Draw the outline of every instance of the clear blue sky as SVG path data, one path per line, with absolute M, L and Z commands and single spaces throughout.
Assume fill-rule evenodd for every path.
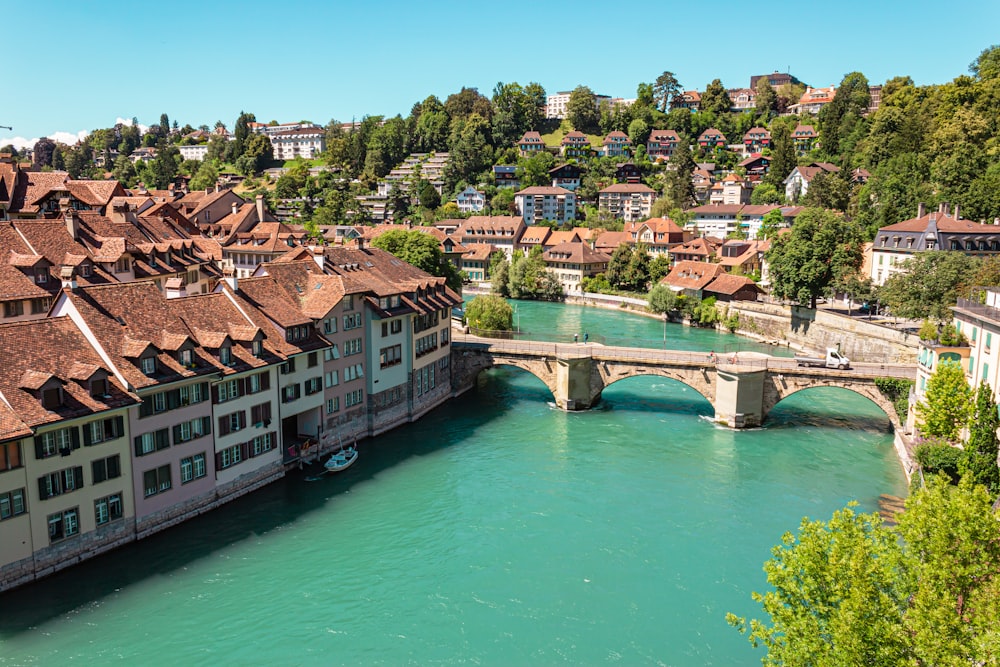
M 944 83 L 967 71 L 968 64 L 985 48 L 1000 40 L 1000 3 L 995 0 L 953 0 L 948 2 L 876 0 L 828 2 L 720 0 L 714 3 L 640 0 L 629 3 L 500 0 L 496 2 L 386 0 L 313 2 L 211 1 L 140 2 L 59 0 L 0 0 L 0 16 L 9 38 L 3 51 L 5 95 L 0 108 L 0 125 L 14 126 L 13 132 L 0 128 L 0 146 L 16 137 L 29 138 L 112 126 L 120 116 L 151 125 L 164 112 L 184 126 L 224 122 L 231 128 L 240 110 L 254 112 L 259 121 L 346 121 L 366 115 L 408 113 L 413 103 L 433 94 L 442 99 L 466 85 L 489 95 L 497 81 L 540 82 L 549 93 L 585 84 L 601 94 L 634 98 L 636 85 L 670 69 L 685 88 L 703 89 L 716 76 L 728 87 L 747 86 L 751 75 L 786 70 L 813 86 L 837 85 L 844 74 L 858 69 L 874 84 L 896 75 L 909 75 L 919 84 Z

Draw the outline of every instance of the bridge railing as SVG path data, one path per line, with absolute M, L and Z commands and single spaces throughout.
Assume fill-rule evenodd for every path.
M 607 340 L 604 336 L 583 332 L 577 333 L 577 340 L 573 341 L 573 335 L 560 334 L 553 332 L 526 331 L 522 330 L 512 331 L 505 331 L 483 330 L 469 327 L 469 335 L 494 340 L 521 340 L 560 343 L 589 342 L 601 344 L 606 344 Z
M 458 344 L 484 348 L 501 353 L 569 358 L 590 357 L 597 361 L 663 362 L 710 368 L 732 366 L 762 370 L 780 371 L 815 370 L 867 377 L 886 377 L 906 379 L 915 379 L 915 370 L 914 366 L 880 363 L 856 363 L 848 370 L 827 369 L 819 367 L 807 368 L 800 367 L 794 358 L 776 357 L 750 352 L 729 352 L 723 353 L 669 350 L 612 346 L 579 342 L 569 343 L 519 339 L 490 339 L 464 334 L 454 334 L 453 341 Z

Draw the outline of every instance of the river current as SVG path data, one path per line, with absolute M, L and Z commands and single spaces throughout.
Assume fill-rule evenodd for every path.
M 825 519 L 852 499 L 871 512 L 880 493 L 905 494 L 905 480 L 893 451 L 888 419 L 869 401 L 845 390 L 809 389 L 779 403 L 763 428 L 735 433 L 712 425 L 709 402 L 677 381 L 651 377 L 629 378 L 608 388 L 598 409 L 570 414 L 555 409 L 546 386 L 526 372 L 501 368 L 482 374 L 477 388 L 416 422 L 366 443 L 354 468 L 316 482 L 299 472 L 210 514 L 0 597 L 0 664 L 283 665 L 647 665 L 755 665 L 761 655 L 724 622 L 725 614 L 760 615 L 749 593 L 767 587 L 761 566 L 784 531 L 794 530 L 803 516 Z M 662 345 L 663 323 L 618 312 L 552 304 L 518 303 L 519 326 L 564 336 L 586 332 L 611 344 Z M 667 346 L 673 349 L 769 349 L 728 335 L 667 324 Z

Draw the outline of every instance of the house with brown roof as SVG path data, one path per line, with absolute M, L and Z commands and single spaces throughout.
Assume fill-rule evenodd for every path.
M 695 192 L 695 198 L 698 204 L 703 204 L 708 203 L 711 191 L 714 184 L 712 173 L 706 169 L 698 168 L 693 171 L 691 179 Z
M 68 316 L 45 319 L 0 325 L 0 406 L 0 518 L 2 522 L 0 545 L 0 590 L 19 585 L 110 549 L 134 538 L 134 506 L 127 411 L 139 401 L 124 385 Z
M 711 186 L 709 192 L 709 204 L 718 205 L 737 205 L 749 203 L 753 188 L 747 180 L 732 172 Z
M 641 182 L 642 172 L 640 168 L 633 162 L 617 163 L 616 166 L 615 180 L 619 183 L 627 183 L 632 184 Z
M 474 282 L 482 282 L 490 279 L 490 275 L 489 271 L 491 258 L 495 252 L 498 252 L 496 248 L 490 244 L 471 244 L 466 247 L 466 252 L 462 255 L 460 268 L 468 277 L 468 279 Z M 547 230 L 550 228 L 544 227 L 542 228 Z
M 112 198 L 127 195 L 124 189 L 118 181 L 74 180 L 64 171 L 39 172 L 22 169 L 20 165 L 9 162 L 0 162 L 0 215 L 7 219 L 26 218 L 57 217 L 64 209 L 104 212 Z
M 715 261 L 718 247 L 723 243 L 722 239 L 710 236 L 705 236 L 692 239 L 674 247 L 671 250 L 671 255 L 674 259 L 675 263 L 685 261 L 709 263 Z
M 745 157 L 760 153 L 766 148 L 770 148 L 771 137 L 770 133 L 766 128 L 760 127 L 752 127 L 743 135 L 743 152 Z
M 713 149 L 725 149 L 728 142 L 724 134 L 716 128 L 712 127 L 703 131 L 699 136 L 697 140 L 698 145 L 707 151 Z
M 879 229 L 874 240 L 872 257 L 871 278 L 874 285 L 882 285 L 891 276 L 904 270 L 905 262 L 920 253 L 929 250 L 960 252 L 971 256 L 985 258 L 1000 254 L 1000 225 L 982 224 L 961 218 L 958 205 L 952 210 L 948 203 L 941 203 L 935 211 L 927 212 L 923 203 L 919 203 L 916 217 Z
M 717 250 L 717 262 L 723 266 L 728 273 L 734 273 L 742 275 L 756 274 L 761 272 L 764 254 L 770 246 L 770 241 L 765 241 L 738 239 L 731 239 L 725 241 Z
M 769 156 L 758 153 L 753 153 L 737 164 L 738 166 L 745 170 L 746 180 L 755 186 L 761 182 L 768 172 L 771 159 Z
M 652 205 L 656 198 L 656 193 L 652 188 L 640 183 L 631 184 L 627 183 L 618 183 L 605 188 L 599 191 L 599 209 L 610 212 L 614 217 L 622 219 L 627 222 L 638 221 L 649 217 Z
M 526 227 L 524 218 L 517 216 L 470 216 L 453 234 L 464 245 L 476 243 L 483 243 L 490 244 L 503 251 L 510 259 Z
M 560 152 L 563 157 L 569 158 L 590 157 L 592 151 L 589 140 L 586 135 L 578 131 L 574 130 L 567 133 L 560 142 Z
M 632 245 L 643 245 L 652 256 L 669 254 L 670 249 L 681 244 L 685 241 L 684 231 L 672 220 L 668 218 L 651 218 L 641 222 L 626 222 L 623 229 Z
M 554 232 L 551 227 L 544 225 L 527 226 L 515 247 L 526 255 L 530 253 L 531 249 L 537 246 L 545 246 L 549 237 Z
M 693 112 L 701 109 L 701 101 L 700 92 L 695 90 L 684 91 L 673 98 L 670 105 L 676 108 L 684 108 Z
M 714 280 L 725 273 L 723 267 L 717 264 L 707 262 L 677 259 L 670 273 L 660 281 L 669 286 L 671 290 L 699 299 L 703 298 L 703 290 Z
M 736 88 L 727 90 L 731 103 L 730 110 L 734 112 L 741 112 L 755 109 L 756 103 L 756 91 L 748 88 Z
M 785 187 L 785 198 L 792 203 L 797 202 L 808 193 L 809 185 L 814 177 L 822 173 L 833 174 L 840 171 L 839 167 L 830 163 L 820 162 L 814 162 L 807 166 L 795 166 L 783 182 Z
M 547 270 L 558 278 L 566 294 L 582 293 L 582 278 L 591 277 L 606 271 L 610 256 L 592 248 L 588 244 L 581 241 L 560 243 L 549 248 L 542 254 Z
M 792 133 L 792 139 L 798 156 L 803 156 L 815 148 L 817 144 L 819 135 L 812 125 L 807 125 L 799 123 Z
M 632 143 L 628 136 L 623 132 L 617 130 L 608 133 L 604 138 L 602 142 L 602 155 L 606 157 L 627 157 L 631 155 L 632 149 Z
M 574 192 L 561 187 L 545 186 L 533 186 L 516 192 L 514 200 L 517 213 L 523 217 L 526 225 L 536 225 L 544 221 L 561 224 L 576 220 L 576 196 Z
M 719 302 L 746 301 L 757 301 L 759 296 L 764 291 L 755 284 L 753 280 L 745 276 L 728 274 L 718 276 L 702 289 L 702 298 L 715 298 Z
M 552 186 L 563 188 L 567 190 L 574 191 L 581 185 L 581 168 L 574 164 L 564 164 L 549 170 L 549 173 L 552 179 Z
M 544 150 L 545 146 L 538 131 L 528 131 L 516 142 L 520 157 L 529 157 L 536 153 Z
M 646 144 L 647 155 L 650 160 L 656 162 L 661 162 L 668 161 L 672 156 L 680 140 L 679 136 L 674 130 L 662 129 L 654 129 L 650 134 Z
M 832 102 L 836 93 L 836 86 L 832 86 L 824 88 L 817 88 L 807 87 L 797 104 L 794 104 L 789 107 L 790 112 L 796 114 L 807 114 L 817 115 L 823 107 Z
M 633 245 L 630 233 L 622 231 L 603 231 L 596 236 L 593 245 L 594 249 L 601 251 L 610 256 L 621 244 Z

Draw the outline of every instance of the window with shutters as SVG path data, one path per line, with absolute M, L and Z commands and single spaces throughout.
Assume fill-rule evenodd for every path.
M 210 434 L 210 418 L 206 416 L 183 422 L 174 426 L 173 438 L 175 444 L 187 442 Z
M 337 333 L 337 317 L 331 317 L 324 320 L 324 333 L 328 334 Z
M 97 484 L 110 479 L 121 477 L 120 456 L 116 455 L 101 459 L 96 460 L 92 462 L 92 483 Z
M 226 435 L 232 432 L 239 431 L 246 427 L 246 410 L 241 410 L 223 416 L 219 418 L 219 435 Z
M 339 372 L 336 370 L 325 373 L 325 385 L 327 388 L 339 385 Z
M 170 471 L 170 465 L 169 464 L 143 472 L 143 478 L 144 496 L 149 497 L 170 490 L 172 485 Z
M 330 361 L 339 359 L 340 355 L 339 348 L 337 344 L 333 344 L 332 346 L 324 350 L 324 361 Z
M 83 426 L 84 440 L 84 446 L 90 446 L 119 438 L 124 436 L 124 417 L 119 416 L 105 419 L 103 419 L 91 422 Z
M 96 525 L 100 526 L 119 519 L 123 517 L 122 493 L 117 493 L 95 500 L 95 519 Z
M 0 520 L 7 519 L 26 513 L 26 490 L 23 488 L 0 493 Z
M 234 380 L 236 379 L 217 384 L 218 399 L 217 403 L 221 403 L 239 398 L 242 392 L 240 391 L 241 380 Z
M 329 415 L 339 412 L 339 397 L 335 397 L 333 398 L 327 399 L 326 406 L 326 414 Z
M 225 449 L 218 452 L 218 466 L 219 470 L 228 468 L 240 463 L 243 459 L 243 449 L 245 445 L 236 445 Z
M 67 493 L 71 492 L 83 487 L 83 475 L 81 466 L 78 466 L 53 472 L 38 478 L 40 499 L 44 500 Z
M 170 444 L 169 433 L 168 429 L 164 428 L 159 430 L 138 435 L 134 439 L 134 452 L 136 456 L 143 456 L 158 451 L 169 448 Z
M 323 386 L 321 377 L 316 377 L 314 378 L 310 378 L 305 381 L 305 395 L 311 395 L 317 393 L 322 390 Z
M 298 399 L 301 395 L 301 386 L 297 383 L 284 386 L 282 389 L 282 401 L 285 403 L 291 402 Z
M 295 358 L 289 358 L 280 366 L 280 370 L 281 374 L 289 374 L 295 372 Z
M 256 437 L 249 442 L 249 453 L 251 457 L 258 456 L 273 449 L 274 445 L 272 437 L 272 433 L 268 432 Z
M 307 355 L 307 367 L 311 368 L 318 365 L 318 352 L 312 352 Z
M 23 461 L 21 451 L 20 442 L 10 442 L 8 443 L 0 444 L 0 472 L 13 469 L 19 468 L 23 466 Z
M 75 535 L 79 533 L 79 513 L 78 508 L 72 508 L 47 516 L 50 543 L 54 543 Z
M 182 484 L 205 477 L 207 473 L 205 453 L 200 453 L 190 457 L 183 458 L 180 463 L 181 479 Z
M 79 446 L 78 437 L 78 432 L 76 427 L 71 427 L 54 431 L 50 431 L 35 438 L 36 454 L 36 459 L 43 459 L 57 454 L 68 455 L 71 451 Z
M 254 426 L 259 427 L 269 425 L 271 418 L 271 406 L 270 402 L 260 404 L 251 407 L 251 419 Z

